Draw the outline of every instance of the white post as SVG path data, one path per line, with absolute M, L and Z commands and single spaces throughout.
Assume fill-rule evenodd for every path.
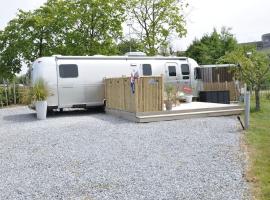
M 248 91 L 246 91 L 245 98 L 245 129 L 247 130 L 249 128 L 250 120 L 250 92 Z

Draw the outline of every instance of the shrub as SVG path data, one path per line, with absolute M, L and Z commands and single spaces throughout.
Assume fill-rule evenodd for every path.
M 38 79 L 31 88 L 30 92 L 31 100 L 35 102 L 36 101 L 45 101 L 48 97 L 50 95 L 49 90 L 47 85 L 43 79 Z
M 266 99 L 269 100 L 270 100 L 270 93 L 267 93 L 266 95 Z
M 24 105 L 28 105 L 31 104 L 32 99 L 31 95 L 31 91 L 29 87 L 25 87 L 17 89 L 19 90 L 18 94 L 19 92 L 19 103 Z
M 1 86 L 0 89 L 0 106 L 3 107 L 5 103 L 5 99 L 4 90 Z
M 173 85 L 169 84 L 165 86 L 165 90 L 167 99 L 168 101 L 172 101 L 174 96 L 174 89 Z

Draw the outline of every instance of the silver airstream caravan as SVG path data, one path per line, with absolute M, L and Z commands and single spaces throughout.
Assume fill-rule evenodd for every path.
M 43 57 L 38 59 L 33 63 L 32 70 L 32 83 L 34 83 L 37 79 L 42 78 L 46 81 L 53 95 L 49 97 L 47 101 L 48 105 L 48 109 L 58 109 L 76 107 L 83 107 L 100 106 L 104 105 L 105 100 L 104 93 L 104 77 L 113 77 L 130 76 L 132 72 L 136 71 L 140 76 L 163 75 L 165 83 L 169 83 L 182 85 L 186 85 L 193 88 L 193 95 L 197 96 L 198 91 L 196 90 L 198 81 L 196 73 L 198 65 L 197 62 L 190 58 L 184 57 L 164 57 L 158 56 L 154 57 L 150 57 L 140 54 L 131 54 L 124 56 L 61 56 Z

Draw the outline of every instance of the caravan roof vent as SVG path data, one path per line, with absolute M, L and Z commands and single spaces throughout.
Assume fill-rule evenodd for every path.
M 124 55 L 129 56 L 136 56 L 134 57 L 139 56 L 145 56 L 147 55 L 143 52 L 129 52 Z

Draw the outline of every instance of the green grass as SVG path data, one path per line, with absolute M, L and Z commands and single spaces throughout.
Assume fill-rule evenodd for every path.
M 248 176 L 250 178 L 251 176 L 254 183 L 254 188 L 256 199 L 266 200 L 270 200 L 270 100 L 262 100 L 261 105 L 261 112 L 254 112 L 253 107 L 251 110 L 250 128 L 247 132 L 246 137 L 250 153 L 251 165 Z M 254 101 L 252 101 L 252 105 L 254 105 Z

